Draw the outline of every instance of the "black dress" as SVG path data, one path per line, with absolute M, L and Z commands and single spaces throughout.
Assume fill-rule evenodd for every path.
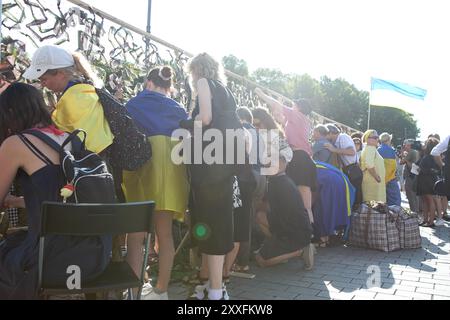
M 433 189 L 436 181 L 437 181 L 440 170 L 439 166 L 436 163 L 431 155 L 427 155 L 422 158 L 419 164 L 420 170 L 419 175 L 416 177 L 417 181 L 417 196 L 426 195 L 436 195 Z
M 30 149 L 34 148 L 34 152 L 46 165 L 29 176 L 23 171 L 19 171 L 18 178 L 24 194 L 28 223 L 28 231 L 16 232 L 7 237 L 0 245 L 0 300 L 7 299 L 37 299 L 39 234 L 40 227 L 41 205 L 43 201 L 62 201 L 59 195 L 61 187 L 66 183 L 60 165 L 55 165 L 35 147 L 31 144 Z M 68 265 L 78 265 L 81 270 L 81 279 L 82 283 L 94 278 L 104 270 L 109 262 L 111 251 L 111 237 L 85 237 L 47 236 L 45 246 L 45 258 L 46 264 L 44 270 L 43 279 L 46 284 L 53 285 L 60 285 L 65 284 L 69 275 L 66 273 Z
M 192 214 L 191 219 L 191 232 L 194 242 L 198 246 L 201 253 L 212 255 L 222 255 L 226 254 L 232 250 L 234 246 L 233 223 L 233 181 L 237 171 L 235 166 L 230 164 L 214 164 L 210 165 L 204 163 L 189 166 L 191 181 L 191 197 L 190 210 Z M 229 90 L 220 82 L 212 80 L 208 80 L 212 96 L 212 121 L 210 126 L 203 128 L 203 132 L 210 128 L 218 129 L 223 132 L 226 129 L 234 129 L 241 126 L 236 113 L 236 104 L 233 96 Z M 192 118 L 199 114 L 199 105 L 197 100 L 195 109 L 193 111 Z M 227 149 L 224 148 L 224 156 Z

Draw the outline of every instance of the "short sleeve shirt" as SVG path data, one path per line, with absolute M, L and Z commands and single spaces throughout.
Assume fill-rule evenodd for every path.
M 355 155 L 351 156 L 346 155 L 342 155 L 340 154 L 339 156 L 344 166 L 347 166 L 351 164 L 357 163 L 356 147 L 351 137 L 344 133 L 340 133 L 335 143 L 335 147 L 339 149 L 346 149 L 351 147 L 355 152 Z
M 303 150 L 307 152 L 312 157 L 312 151 L 311 146 L 309 142 L 309 138 L 311 129 L 311 123 L 308 117 L 301 112 L 296 109 L 283 106 L 283 114 L 285 118 L 286 122 L 284 127 L 287 139 L 289 144 L 293 150 Z
M 328 162 L 329 161 L 331 157 L 331 153 L 328 149 L 324 147 L 325 144 L 330 142 L 326 139 L 321 139 L 317 141 L 316 141 L 312 148 L 313 152 L 313 160 L 318 161 L 324 162 Z

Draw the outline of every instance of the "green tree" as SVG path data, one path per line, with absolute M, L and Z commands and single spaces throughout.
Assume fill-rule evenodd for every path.
M 326 76 L 321 77 L 320 82 L 307 74 L 285 74 L 277 69 L 261 68 L 253 72 L 251 76 L 252 80 L 291 99 L 300 98 L 306 98 L 311 100 L 313 106 L 313 110 L 326 117 L 364 132 L 367 128 L 369 97 L 369 93 L 365 91 L 357 89 L 354 85 L 343 79 L 332 79 Z M 417 122 L 413 119 L 412 115 L 398 109 L 378 107 L 372 107 L 370 128 L 376 129 L 379 133 L 384 132 L 388 132 L 394 135 L 393 145 L 400 144 L 405 137 L 410 138 L 416 138 L 420 131 L 417 126 Z
M 319 107 L 319 111 L 318 113 L 359 130 L 365 130 L 365 125 L 364 121 L 365 119 L 367 124 L 368 100 L 368 93 L 360 91 L 353 85 L 342 79 L 331 80 L 329 77 L 323 76 L 320 83 L 322 91 L 324 95 L 324 103 Z
M 223 57 L 222 60 L 225 69 L 242 76 L 244 77 L 248 77 L 249 75 L 248 66 L 246 61 L 242 59 L 240 59 L 235 56 L 230 54 L 230 55 Z
M 320 108 L 324 103 L 324 95 L 320 86 L 320 82 L 313 78 L 307 74 L 300 75 L 296 74 L 289 75 L 287 86 L 286 84 L 286 89 L 288 93 L 288 96 L 295 98 L 305 98 L 310 100 L 314 111 L 318 112 Z
M 412 114 L 406 112 L 402 110 L 394 108 L 373 106 L 371 108 L 371 114 L 370 127 L 377 130 L 379 134 L 386 132 L 393 134 L 392 146 L 400 145 L 405 138 L 411 138 L 415 139 L 420 135 L 420 130 L 417 126 L 417 121 L 413 119 Z
M 291 76 L 285 74 L 277 69 L 263 68 L 259 68 L 252 73 L 251 79 L 261 85 L 275 91 L 288 97 L 289 98 L 293 98 L 289 93 L 287 88 Z

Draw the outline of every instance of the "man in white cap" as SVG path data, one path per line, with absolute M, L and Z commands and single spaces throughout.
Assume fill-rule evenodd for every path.
M 69 52 L 62 48 L 57 46 L 52 46 L 44 46 L 36 50 L 33 56 L 30 67 L 23 73 L 24 78 L 31 80 L 40 80 L 42 86 L 47 88 L 52 91 L 57 92 L 63 92 L 67 84 L 65 80 L 66 76 L 64 70 L 60 70 L 62 69 L 75 66 L 75 62 L 73 56 Z
M 77 53 L 72 54 L 62 48 L 57 46 L 48 45 L 37 49 L 33 56 L 31 64 L 24 74 L 24 77 L 31 80 L 39 80 L 42 86 L 56 93 L 63 93 L 58 101 L 52 114 L 52 119 L 58 128 L 67 132 L 71 132 L 77 129 L 82 129 L 87 132 L 86 143 L 87 149 L 100 154 L 112 143 L 114 137 L 105 118 L 99 99 L 94 87 L 90 83 L 100 84 L 100 82 L 87 61 L 81 54 Z

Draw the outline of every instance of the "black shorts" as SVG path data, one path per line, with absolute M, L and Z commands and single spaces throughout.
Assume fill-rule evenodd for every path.
M 218 183 L 208 184 L 197 186 L 191 185 L 191 209 L 192 213 L 191 218 L 191 233 L 193 245 L 197 245 L 201 253 L 212 255 L 224 255 L 231 251 L 234 247 L 233 228 L 233 178 L 231 177 Z
M 303 150 L 295 150 L 293 153 L 293 157 L 291 161 L 287 167 L 287 174 L 294 182 L 298 186 L 307 186 L 311 188 L 311 191 L 315 191 L 317 186 L 317 176 L 316 167 L 314 162 L 308 154 L 308 153 Z

